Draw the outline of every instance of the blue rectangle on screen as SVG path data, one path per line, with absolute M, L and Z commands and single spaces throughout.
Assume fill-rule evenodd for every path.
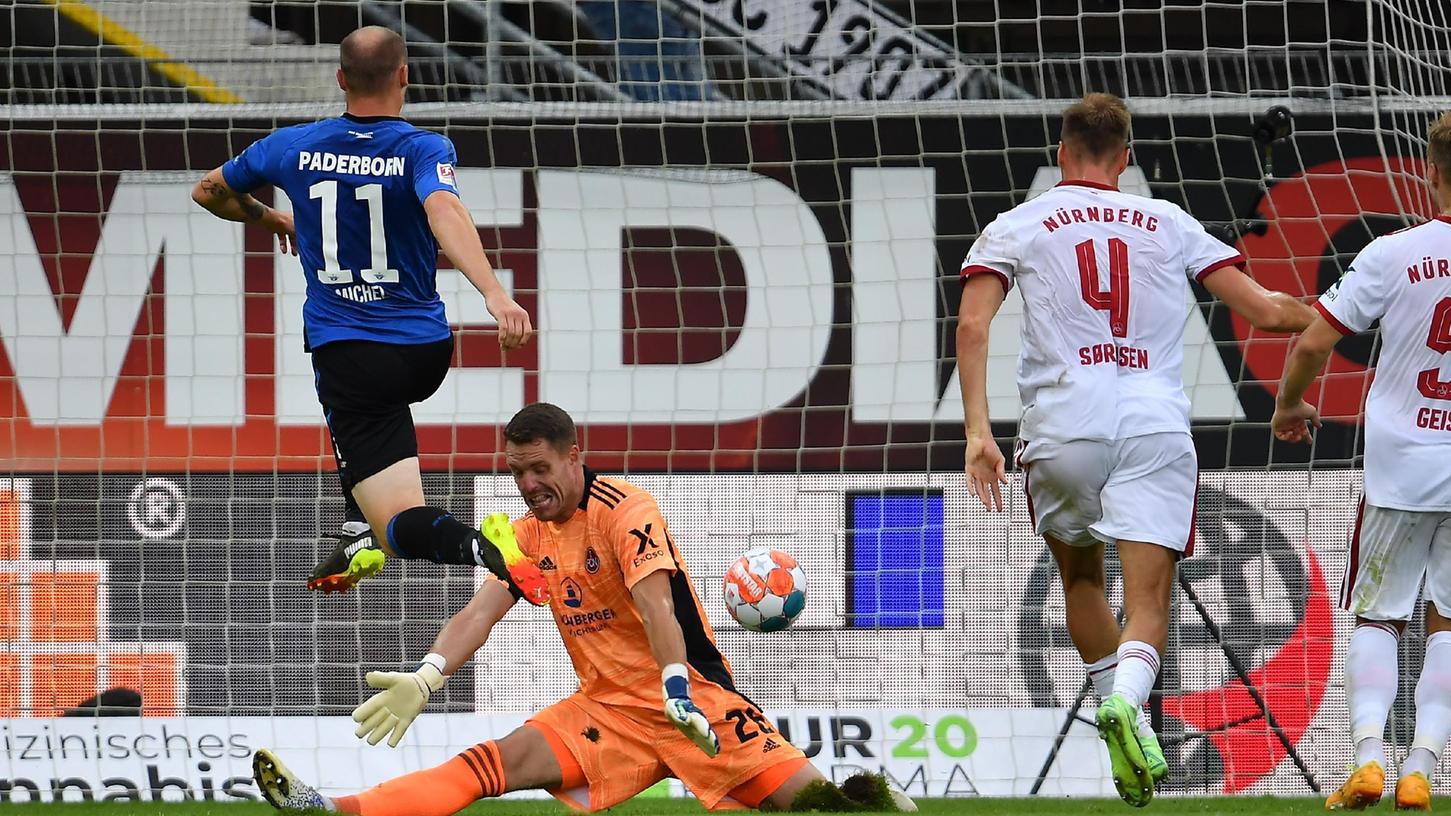
M 944 626 L 943 496 L 940 490 L 849 492 L 845 495 L 846 544 L 849 573 L 846 584 L 847 626 L 854 628 L 928 628 Z

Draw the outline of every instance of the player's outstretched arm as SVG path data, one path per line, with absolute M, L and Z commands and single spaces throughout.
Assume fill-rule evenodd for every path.
M 1312 434 L 1311 427 L 1319 428 L 1321 424 L 1317 408 L 1304 401 L 1304 395 L 1318 373 L 1323 369 L 1335 346 L 1342 336 L 1341 332 L 1320 315 L 1316 315 L 1312 323 L 1297 340 L 1287 360 L 1276 398 L 1276 405 L 1271 425 L 1272 431 L 1278 439 L 1288 442 L 1309 442 Z
M 369 672 L 365 678 L 369 686 L 380 691 L 358 706 L 353 713 L 353 719 L 360 724 L 355 733 L 357 737 L 375 745 L 387 736 L 391 747 L 397 747 L 409 727 L 428 702 L 432 692 L 442 687 L 449 676 L 470 659 L 485 643 L 493 627 L 513 605 L 516 599 L 501 581 L 489 577 L 464 608 L 450 618 L 438 635 L 430 652 L 413 672 Z
M 631 589 L 632 596 L 643 621 L 651 651 L 662 671 L 662 689 L 666 717 L 711 758 L 719 752 L 719 740 L 705 715 L 691 700 L 684 638 L 674 611 L 669 571 L 657 570 L 640 579 Z
M 991 430 L 986 393 L 989 325 L 1004 301 L 1006 292 L 996 275 L 978 274 L 969 276 L 963 285 L 956 334 L 956 355 L 965 419 L 966 444 L 965 465 L 969 490 L 991 510 L 1004 508 L 1000 486 L 1005 483 L 1005 461 Z
M 1226 266 L 1212 272 L 1202 280 L 1203 285 L 1217 298 L 1246 319 L 1258 330 L 1279 333 L 1291 333 L 1303 331 L 1317 316 L 1311 306 L 1286 293 L 1266 290 L 1236 266 Z
M 238 193 L 230 188 L 223 176 L 222 169 L 218 167 L 212 170 L 195 185 L 192 192 L 193 200 L 214 215 L 225 220 L 244 223 L 256 223 L 277 236 L 281 251 L 297 255 L 296 242 L 292 216 L 264 205 L 248 193 Z
M 424 205 L 431 230 L 445 254 L 485 298 L 487 308 L 498 324 L 500 345 L 507 350 L 523 345 L 533 332 L 528 313 L 504 290 L 486 256 L 471 214 L 458 196 L 451 191 L 439 190 L 428 195 Z

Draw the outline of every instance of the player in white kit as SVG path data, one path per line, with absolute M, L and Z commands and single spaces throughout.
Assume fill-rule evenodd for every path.
M 1261 331 L 1301 331 L 1315 313 L 1287 294 L 1266 292 L 1238 268 L 1245 260 L 1174 203 L 1119 192 L 1116 185 L 1128 162 L 1129 113 L 1121 99 L 1092 93 L 1065 111 L 1057 157 L 1065 180 L 1053 189 L 998 216 L 975 242 L 962 266 L 963 287 L 956 341 L 967 437 L 966 468 L 969 487 L 990 509 L 1001 509 L 1005 462 L 989 425 L 986 395 L 987 327 L 1010 289 L 1017 285 L 1025 302 L 1017 382 L 1024 407 L 1017 450 L 1034 523 L 1055 557 L 1064 589 L 1068 629 L 1100 697 L 1098 728 L 1109 749 L 1116 787 L 1127 803 L 1145 806 L 1168 768 L 1142 709 L 1154 682 L 1167 637 L 1169 607 L 1177 560 L 1191 549 L 1198 468 L 1181 374 L 1188 280 L 1197 280 Z M 1123 571 L 1125 621 L 1121 631 L 1106 599 L 1103 554 L 1105 543 L 1116 544 Z
M 1451 115 L 1449 111 L 1429 127 L 1428 181 L 1440 214 L 1430 221 L 1377 238 L 1361 251 L 1343 277 L 1317 301 L 1318 316 L 1289 354 L 1271 427 L 1281 441 L 1310 441 L 1310 425 L 1319 426 L 1318 412 L 1302 398 L 1341 336 L 1369 330 L 1379 319 L 1382 346 L 1365 409 L 1364 486 L 1342 588 L 1341 604 L 1356 615 L 1356 626 L 1346 654 L 1345 681 L 1357 767 L 1347 782 L 1326 801 L 1327 808 L 1363 809 L 1382 798 L 1386 757 L 1382 735 L 1398 688 L 1398 640 L 1425 580 L 1426 654 L 1415 695 L 1417 712 L 1414 738 L 1396 789 L 1397 810 L 1430 810 L 1430 777 L 1451 731 L 1451 495 L 1451 356 L 1451 235 Z

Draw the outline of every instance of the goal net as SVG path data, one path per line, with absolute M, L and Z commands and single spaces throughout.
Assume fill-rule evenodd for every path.
M 1242 252 L 1263 285 L 1307 297 L 1326 290 L 1369 239 L 1432 213 L 1423 182 L 1426 123 L 1451 105 L 1451 16 L 1434 1 L 1375 0 L 1348 17 L 1317 3 L 1259 3 L 977 19 L 977 4 L 751 3 L 740 18 L 710 2 L 590 4 L 317 3 L 309 26 L 273 16 L 249 43 L 249 4 L 188 0 L 159 16 L 156 3 L 75 3 L 105 16 L 91 45 L 74 45 L 86 26 L 51 6 L 7 6 L 15 32 L 51 30 L 51 43 L 12 49 L 0 176 L 0 572 L 0 799 L 254 797 L 247 756 L 266 745 L 330 793 L 434 762 L 510 729 L 577 686 L 550 612 L 518 608 L 432 702 L 398 753 L 357 747 L 349 718 L 367 670 L 411 667 L 482 577 L 399 559 L 347 597 L 309 595 L 302 583 L 341 520 L 341 498 L 301 336 L 302 274 L 261 233 L 212 218 L 189 201 L 194 180 L 274 128 L 337 112 L 331 76 L 338 25 L 407 23 L 415 71 L 409 119 L 450 136 L 459 152 L 458 183 L 496 268 L 540 330 L 528 347 L 501 355 L 482 302 L 452 270 L 438 276 L 458 350 L 446 384 L 415 411 L 427 495 L 465 520 L 525 509 L 502 462 L 501 424 L 526 403 L 547 399 L 572 412 L 591 467 L 625 476 L 656 495 L 743 691 L 830 776 L 883 768 L 914 795 L 1113 795 L 1054 572 L 1012 474 L 1008 513 L 989 514 L 965 492 L 953 339 L 961 258 L 990 219 L 1058 181 L 1052 159 L 1061 109 L 1091 89 L 1124 94 L 1133 112 L 1133 158 L 1122 189 L 1177 202 Z M 1258 333 L 1196 288 L 1184 311 L 1185 373 L 1201 470 L 1195 555 L 1184 562 L 1161 682 L 1151 706 L 1171 760 L 1170 792 L 1303 794 L 1337 782 L 1350 757 L 1340 663 L 1350 621 L 1335 607 L 1360 481 L 1360 410 L 1376 355 L 1375 333 L 1343 341 L 1313 397 L 1328 420 L 1311 447 L 1271 445 L 1267 424 L 1288 342 Z M 792 552 L 810 580 L 805 614 L 784 634 L 750 634 L 727 616 L 720 584 L 727 565 L 755 545 Z M 1020 409 L 1014 378 L 1022 302 L 1013 293 L 991 328 L 988 396 L 996 435 L 1011 450 Z M 1413 710 L 1403 698 L 1387 735 L 1407 743 Z M 1405 638 L 1403 671 L 1419 669 L 1419 639 Z M 125 49 L 116 26 L 160 52 Z

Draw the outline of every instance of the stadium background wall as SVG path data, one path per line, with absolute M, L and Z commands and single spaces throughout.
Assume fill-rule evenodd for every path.
M 321 598 L 302 589 L 319 529 L 338 506 L 327 474 L 65 474 L 0 480 L 0 510 L 15 539 L 3 562 L 9 587 L 22 577 L 3 624 L 11 634 L 0 719 L 7 741 L 0 779 L 120 775 L 142 780 L 156 762 L 162 775 L 195 780 L 196 751 L 157 758 L 134 750 L 115 757 L 30 752 L 20 734 L 120 734 L 125 742 L 160 728 L 196 744 L 207 734 L 288 748 L 338 790 L 381 760 L 350 737 L 363 668 L 406 667 L 427 649 L 439 623 L 468 599 L 480 575 L 426 564 L 393 564 L 388 575 L 347 596 Z M 658 496 L 741 687 L 771 715 L 792 722 L 790 736 L 826 769 L 882 762 L 929 793 L 1027 793 L 1079 688 L 1082 667 L 1063 627 L 1062 597 L 1014 482 L 1010 514 L 990 514 L 970 500 L 956 472 L 842 474 L 641 474 L 635 479 Z M 1183 572 L 1314 774 L 1333 777 L 1347 761 L 1343 695 L 1330 670 L 1350 622 L 1331 613 L 1360 482 L 1357 470 L 1316 473 L 1215 471 L 1202 474 L 1197 550 Z M 1175 614 L 1159 702 L 1176 769 L 1173 788 L 1184 791 L 1305 793 L 1307 786 L 1267 727 L 1203 621 L 1181 596 Z M 490 644 L 429 703 L 435 722 L 401 757 L 412 766 L 477 741 L 572 691 L 575 677 L 546 613 L 521 608 L 496 627 Z M 721 578 L 731 561 L 751 544 L 788 548 L 809 566 L 809 602 L 802 620 L 780 637 L 755 636 L 731 622 L 721 602 Z M 849 540 L 896 533 L 895 548 L 939 553 L 941 570 L 908 591 L 924 626 L 878 617 L 843 590 L 856 579 Z M 524 510 L 508 476 L 429 474 L 424 487 L 464 518 Z M 848 503 L 859 496 L 941 496 L 942 518 L 910 530 L 844 529 Z M 1044 792 L 1113 795 L 1099 772 L 1094 730 L 1080 722 L 1053 769 Z M 117 685 L 140 690 L 148 717 L 90 719 L 78 703 Z M 1403 734 L 1411 720 L 1401 705 L 1392 726 Z M 870 756 L 845 744 L 865 740 Z
M 1053 128 L 1043 117 L 917 117 L 651 122 L 504 120 L 439 122 L 458 146 L 461 168 L 521 169 L 510 182 L 518 226 L 482 226 L 484 239 L 546 335 L 578 331 L 539 312 L 541 246 L 549 238 L 535 183 L 554 170 L 630 171 L 630 178 L 664 165 L 689 185 L 686 168 L 750 172 L 749 180 L 774 179 L 805 203 L 813 219 L 794 234 L 818 241 L 811 256 L 829 260 L 829 281 L 813 281 L 809 349 L 815 356 L 783 374 L 782 399 L 736 411 L 725 423 L 667 393 L 641 393 L 584 421 L 586 449 L 603 470 L 945 470 L 960 467 L 960 408 L 951 381 L 958 267 L 973 238 L 992 217 L 1021 199 L 1048 160 Z M 121 341 L 106 353 L 116 377 L 68 376 L 47 337 L 31 346 L 41 366 L 36 393 L 59 394 L 47 419 L 23 399 L 12 347 L 0 366 L 0 454 L 21 470 L 311 471 L 327 466 L 328 452 L 299 343 L 278 350 L 277 327 L 296 312 L 273 309 L 275 292 L 299 282 L 293 259 L 272 260 L 265 234 L 207 225 L 180 193 L 155 187 L 158 179 L 182 186 L 283 122 L 15 122 L 4 135 L 0 166 L 14 181 L 5 257 L 38 254 L 56 301 L 67 330 L 105 224 L 146 238 L 146 216 L 179 219 L 180 230 L 124 250 L 157 258 L 152 280 L 137 290 L 135 323 L 107 311 L 107 326 L 78 327 Z M 1273 214 L 1269 233 L 1240 241 L 1262 283 L 1306 295 L 1325 290 L 1372 235 L 1400 225 L 1397 219 L 1358 216 L 1368 202 L 1391 197 L 1372 135 L 1345 115 L 1333 123 L 1302 116 L 1305 136 L 1275 158 L 1279 180 L 1266 197 L 1249 116 L 1136 117 L 1135 158 L 1153 195 L 1177 200 L 1204 222 Z M 662 229 L 647 223 L 628 231 L 619 263 L 621 298 L 619 333 L 574 335 L 541 367 L 542 342 L 510 356 L 503 370 L 491 337 L 464 323 L 457 368 L 494 370 L 499 402 L 490 412 L 457 399 L 419 429 L 426 469 L 489 470 L 499 467 L 497 426 L 518 406 L 541 396 L 589 413 L 578 386 L 549 387 L 551 373 L 588 374 L 581 349 L 616 341 L 631 377 L 671 364 L 711 361 L 738 339 L 746 297 L 739 256 L 729 244 L 701 229 Z M 935 206 L 935 255 L 920 269 L 892 269 L 886 275 L 929 277 L 936 345 L 885 362 L 935 361 L 928 393 L 896 397 L 925 404 L 878 422 L 860 419 L 867 388 L 851 389 L 875 349 L 853 335 L 853 175 L 877 168 L 922 168 Z M 1216 377 L 1232 389 L 1229 406 L 1195 390 L 1196 438 L 1204 468 L 1303 461 L 1306 448 L 1271 446 L 1264 429 L 1286 344 L 1271 338 L 1248 339 L 1248 327 L 1207 305 L 1201 312 L 1211 331 L 1185 358 L 1223 367 Z M 1334 363 L 1338 376 L 1316 453 L 1324 461 L 1349 462 L 1359 441 L 1354 424 L 1372 343 L 1359 338 Z M 227 338 L 187 309 L 167 310 L 177 294 L 215 309 L 236 327 Z M 992 378 L 1008 402 L 994 402 L 999 437 L 1010 442 L 1017 403 L 1005 376 Z M 229 245 L 247 252 L 228 300 Z M 169 357 L 168 342 L 194 331 L 186 352 Z M 131 193 L 124 213 L 111 206 L 119 189 Z M 208 416 L 199 397 L 227 403 Z M 878 264 L 864 264 L 857 277 L 883 274 Z M 185 274 L 165 275 L 179 261 L 194 264 Z M 607 202 L 567 202 L 585 213 Z M 11 347 L 24 332 L 10 326 L 4 340 Z M 603 271 L 592 257 L 591 286 Z M 581 286 L 556 272 L 563 288 Z M 611 396 L 598 386 L 589 401 Z M 18 244 L 29 232 L 35 251 Z M 224 352 L 206 357 L 209 342 Z
M 596 468 L 627 472 L 658 492 L 745 687 L 783 717 L 825 712 L 961 709 L 978 724 L 981 767 L 964 766 L 975 791 L 1024 793 L 1043 754 L 988 750 L 994 727 L 1017 749 L 1050 736 L 1076 694 L 1080 668 L 1063 632 L 1039 623 L 1061 619 L 1061 601 L 1017 499 L 1010 519 L 971 508 L 961 485 L 961 423 L 952 417 L 951 342 L 959 262 L 981 227 L 1040 183 L 1055 125 L 1040 115 L 910 117 L 654 121 L 428 120 L 453 136 L 463 168 L 517 169 L 517 226 L 482 226 L 484 239 L 545 333 L 570 331 L 539 310 L 547 215 L 539 191 L 548 173 L 748 184 L 770 178 L 805 202 L 830 263 L 820 359 L 801 369 L 790 397 L 755 414 L 716 424 L 680 406 L 677 421 L 586 421 L 583 445 Z M 286 715 L 309 717 L 316 762 L 345 770 L 371 761 L 335 737 L 359 694 L 359 666 L 401 666 L 424 651 L 439 622 L 469 596 L 475 575 L 412 564 L 344 599 L 312 597 L 296 581 L 314 562 L 317 536 L 340 512 L 320 417 L 289 413 L 286 319 L 276 302 L 298 270 L 251 230 L 204 244 L 185 192 L 195 177 L 282 123 L 191 120 L 11 122 L 0 156 L 0 204 L 10 203 L 0 256 L 23 264 L 32 248 L 51 288 L 64 330 L 86 332 L 83 288 L 109 224 L 146 240 L 125 249 L 153 261 L 125 334 L 94 355 L 118 374 L 88 372 L 74 388 L 16 375 L 24 332 L 7 323 L 0 369 L 0 454 L 14 478 L 0 483 L 4 544 L 18 654 L 0 659 L 6 728 L 29 727 L 122 680 L 143 690 L 148 714 L 179 717 L 177 728 L 224 734 L 211 717 L 283 733 Z M 1189 316 L 1209 327 L 1187 354 L 1232 390 L 1195 393 L 1195 435 L 1205 473 L 1199 521 L 1200 552 L 1184 569 L 1257 682 L 1281 690 L 1270 702 L 1314 772 L 1327 777 L 1344 769 L 1343 696 L 1327 677 L 1345 623 L 1330 612 L 1357 491 L 1358 400 L 1374 350 L 1368 340 L 1345 350 L 1312 475 L 1265 467 L 1303 461 L 1309 451 L 1271 446 L 1265 427 L 1284 344 L 1256 336 L 1211 305 Z M 1152 194 L 1176 200 L 1205 222 L 1271 216 L 1269 233 L 1239 242 L 1264 284 L 1308 295 L 1324 290 L 1370 237 L 1400 224 L 1356 215 L 1391 192 L 1366 123 L 1303 117 L 1305 136 L 1275 162 L 1277 179 L 1266 194 L 1248 115 L 1136 117 L 1136 163 Z M 928 169 L 933 202 L 929 291 L 937 320 L 929 359 L 936 393 L 866 406 L 852 378 L 872 351 L 853 330 L 854 288 L 870 275 L 860 263 L 853 279 L 856 183 L 880 168 Z M 743 330 L 745 263 L 714 234 L 643 224 L 626 232 L 621 268 L 620 362 L 641 370 L 728 355 Z M 1165 712 L 1186 791 L 1306 791 L 1267 729 L 1252 714 L 1212 640 L 1183 603 L 1173 632 L 1182 658 L 1166 662 Z M 846 600 L 844 502 L 852 492 L 890 490 L 943 495 L 941 610 L 942 626 L 856 631 Z M 551 395 L 540 342 L 507 360 L 519 392 L 479 410 L 455 393 L 439 418 L 419 428 L 428 492 L 462 515 L 521 507 L 498 470 L 498 423 L 512 405 Z M 522 614 L 432 705 L 438 715 L 406 765 L 478 739 L 476 712 L 525 712 L 570 688 L 547 624 Z M 718 582 L 729 559 L 748 543 L 781 545 L 801 554 L 814 587 L 806 618 L 780 646 L 748 642 L 721 609 Z M 459 369 L 500 375 L 492 338 L 463 312 Z M 237 315 L 204 331 L 167 305 L 179 298 Z M 1104 793 L 1097 768 L 1059 764 L 1063 790 Z M 5 780 L 48 766 L 59 776 L 102 765 L 26 765 L 7 743 Z M 519 668 L 529 694 L 510 696 L 505 652 L 545 655 Z M 926 774 L 946 792 L 959 756 L 928 753 Z M 994 400 L 999 439 L 1012 443 L 1012 394 Z M 833 678 L 824 699 L 799 679 L 805 665 Z M 672 286 L 678 269 L 686 289 L 653 310 L 650 287 Z M 183 226 L 157 245 L 145 228 L 179 216 Z M 991 713 L 1003 707 L 1039 712 L 1037 726 Z M 178 367 L 214 346 L 226 364 Z M 223 281 L 241 248 L 234 295 L 207 272 Z M 512 207 L 497 190 L 475 210 Z M 967 672 L 1010 656 L 1002 673 Z M 129 778 L 146 780 L 150 771 L 136 759 Z M 26 396 L 51 405 L 40 418 Z M 159 773 L 196 777 L 183 765 Z M 640 394 L 642 414 L 660 401 Z

